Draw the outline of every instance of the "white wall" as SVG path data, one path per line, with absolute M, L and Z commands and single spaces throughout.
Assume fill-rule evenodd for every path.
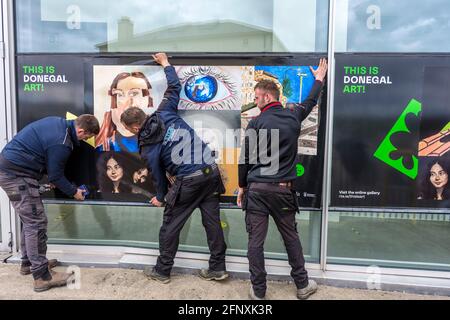
M 7 131 L 9 126 L 7 125 L 6 98 L 5 68 L 4 43 L 5 39 L 3 23 L 4 22 L 5 4 L 6 0 L 0 0 L 0 151 L 6 145 L 7 139 Z M 1 230 L 0 247 L 0 251 L 9 251 L 8 242 L 9 242 L 10 222 L 10 210 L 9 201 L 4 191 L 0 187 L 0 226 Z

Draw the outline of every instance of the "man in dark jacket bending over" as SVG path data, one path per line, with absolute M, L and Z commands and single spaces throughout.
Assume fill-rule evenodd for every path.
M 160 53 L 153 56 L 154 60 L 162 66 L 166 75 L 168 86 L 163 99 L 156 112 L 149 117 L 139 108 L 131 107 L 122 114 L 121 121 L 128 130 L 138 135 L 140 153 L 153 177 L 157 190 L 157 195 L 150 200 L 152 204 L 159 207 L 165 205 L 163 221 L 159 235 L 160 256 L 154 269 L 146 268 L 143 272 L 152 279 L 165 283 L 170 282 L 170 274 L 178 247 L 180 231 L 196 207 L 201 209 L 202 221 L 206 231 L 208 244 L 211 254 L 209 262 L 209 269 L 200 270 L 200 277 L 207 280 L 222 280 L 227 278 L 225 263 L 225 256 L 226 246 L 220 220 L 219 205 L 219 195 L 224 192 L 220 173 L 210 149 L 195 133 L 193 129 L 177 114 L 181 85 L 174 68 L 169 64 L 166 54 Z M 166 171 L 171 177 L 176 177 L 175 181 L 169 189 Z
M 20 270 L 21 275 L 33 274 L 35 291 L 39 292 L 47 290 L 53 287 L 65 285 L 71 274 L 61 273 L 50 270 L 58 264 L 56 260 L 48 261 L 46 257 L 47 247 L 47 217 L 40 197 L 38 180 L 42 179 L 43 175 L 47 173 L 50 184 L 59 189 L 68 196 L 80 200 L 84 200 L 84 191 L 71 184 L 64 175 L 65 165 L 74 147 L 79 145 L 80 141 L 90 138 L 99 133 L 99 122 L 93 115 L 82 115 L 72 122 L 58 117 L 48 117 L 29 124 L 18 133 L 5 147 L 0 155 L 0 185 L 7 194 L 22 223 L 21 244 L 22 263 Z

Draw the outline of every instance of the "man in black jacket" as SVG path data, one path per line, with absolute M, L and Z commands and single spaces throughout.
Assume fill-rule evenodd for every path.
M 313 280 L 309 280 L 305 266 L 305 262 L 295 220 L 295 214 L 298 210 L 298 203 L 296 194 L 292 188 L 293 181 L 296 177 L 296 162 L 301 123 L 309 114 L 317 102 L 327 70 L 327 64 L 325 59 L 321 59 L 317 70 L 311 70 L 316 80 L 308 98 L 302 103 L 292 108 L 284 108 L 279 101 L 280 92 L 276 84 L 269 80 L 264 80 L 255 85 L 255 102 L 261 111 L 260 115 L 249 122 L 245 135 L 239 168 L 239 186 L 238 203 L 246 212 L 245 218 L 247 231 L 249 235 L 248 252 L 249 266 L 252 284 L 250 294 L 251 299 L 264 299 L 266 292 L 266 273 L 264 263 L 264 249 L 263 245 L 267 234 L 269 214 L 272 216 L 282 236 L 292 270 L 291 274 L 297 287 L 297 298 L 306 299 L 317 290 L 317 285 Z
M 174 67 L 170 65 L 166 54 L 158 53 L 153 56 L 154 60 L 164 68 L 168 86 L 161 103 L 156 112 L 147 117 L 141 109 L 134 107 L 127 109 L 121 116 L 121 121 L 128 130 L 138 135 L 139 149 L 141 157 L 145 160 L 154 180 L 157 191 L 157 195 L 150 200 L 152 204 L 159 207 L 165 205 L 163 220 L 159 235 L 160 255 L 154 268 L 147 268 L 143 271 L 149 278 L 168 284 L 178 246 L 180 233 L 184 225 L 196 208 L 200 209 L 210 251 L 209 268 L 200 270 L 199 276 L 206 280 L 223 280 L 228 277 L 225 261 L 226 246 L 220 220 L 219 197 L 224 190 L 219 170 L 211 151 L 189 125 L 178 115 L 178 106 L 180 95 L 181 85 Z M 170 187 L 166 172 L 172 177 L 176 177 L 174 182 Z
M 39 181 L 46 173 L 50 183 L 68 196 L 83 201 L 85 190 L 78 188 L 68 181 L 64 174 L 65 165 L 72 152 L 73 148 L 79 145 L 80 141 L 90 138 L 99 133 L 99 122 L 93 115 L 82 115 L 73 121 L 57 117 L 47 117 L 29 124 L 24 128 L 5 146 L 0 155 L 0 185 L 7 194 L 22 223 L 21 245 L 22 262 L 20 272 L 23 276 L 32 273 L 34 280 L 34 289 L 37 293 L 58 286 L 65 285 L 71 274 L 61 273 L 50 270 L 57 264 L 56 260 L 47 260 L 46 256 L 47 248 L 47 219 L 39 191 Z

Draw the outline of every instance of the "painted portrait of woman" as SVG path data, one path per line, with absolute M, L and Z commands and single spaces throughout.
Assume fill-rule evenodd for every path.
M 97 173 L 99 189 L 98 191 L 104 193 L 131 193 L 132 190 L 131 175 L 127 169 L 127 159 L 121 152 L 103 152 L 97 162 Z
M 423 200 L 446 200 L 450 199 L 450 186 L 448 181 L 450 170 L 450 163 L 449 159 L 440 158 L 436 158 L 435 160 L 429 162 L 426 166 L 422 173 L 421 190 L 419 194 L 418 199 Z
M 136 136 L 125 128 L 120 121 L 120 117 L 123 112 L 130 107 L 138 107 L 144 109 L 153 107 L 153 100 L 151 96 L 151 91 L 152 87 L 147 77 L 141 72 L 122 72 L 115 77 L 110 86 L 108 93 L 110 97 L 110 110 L 105 112 L 100 131 L 96 138 L 96 148 L 100 151 L 125 151 L 133 153 L 138 152 Z

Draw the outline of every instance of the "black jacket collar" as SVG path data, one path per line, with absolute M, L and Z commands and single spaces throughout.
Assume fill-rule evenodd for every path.
M 159 112 L 155 112 L 148 117 L 141 128 L 138 134 L 138 140 L 139 150 L 141 150 L 143 146 L 153 144 L 159 143 L 163 141 L 165 133 L 165 126 L 158 113 Z
M 276 101 L 277 102 L 272 102 L 266 105 L 261 111 L 261 113 L 263 113 L 275 107 L 279 107 L 283 108 L 282 104 L 280 102 Z

